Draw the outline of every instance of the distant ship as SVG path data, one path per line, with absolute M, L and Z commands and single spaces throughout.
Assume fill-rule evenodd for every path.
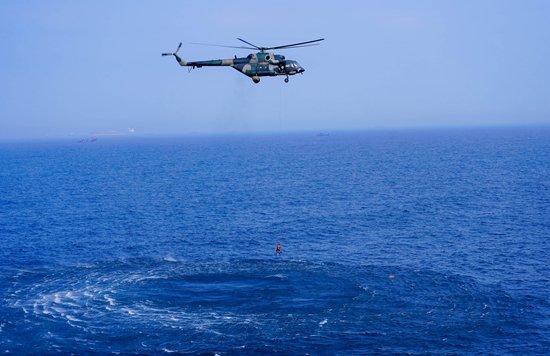
M 78 141 L 80 143 L 86 143 L 93 142 L 97 141 L 97 137 L 93 136 L 92 137 L 84 138 Z

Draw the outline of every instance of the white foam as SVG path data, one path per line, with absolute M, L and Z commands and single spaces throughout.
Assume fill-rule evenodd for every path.
M 53 314 L 47 306 L 43 306 L 41 313 L 47 315 L 52 315 L 53 317 Z M 38 312 L 35 313 L 38 314 Z
M 137 313 L 133 310 L 128 308 L 123 308 L 122 311 L 127 314 L 130 315 L 134 315 Z
M 60 292 L 58 292 L 53 294 L 53 300 L 54 302 L 60 304 L 58 303 L 62 303 L 61 302 Z
M 58 314 L 62 316 L 65 316 L 66 312 L 66 309 L 65 309 L 61 307 L 55 306 L 51 306 L 51 309 L 57 313 Z
M 329 320 L 326 319 L 322 320 L 320 323 L 319 321 L 319 326 L 321 326 L 325 325 L 328 321 Z
M 106 294 L 103 296 L 105 300 L 109 303 L 110 306 L 115 306 L 116 304 L 115 299 L 113 299 L 110 295 Z
M 275 278 L 284 279 L 285 277 L 285 275 L 283 274 L 276 274 L 272 275 L 269 275 L 268 278 Z
M 67 314 L 66 313 L 65 318 L 68 319 L 70 321 L 76 322 L 80 322 L 83 321 L 71 315 Z
M 79 263 L 75 266 L 81 268 L 85 268 L 90 269 L 95 267 L 95 265 L 88 263 Z
M 163 260 L 167 262 L 178 262 L 178 260 L 174 257 L 170 255 L 168 255 L 164 257 Z

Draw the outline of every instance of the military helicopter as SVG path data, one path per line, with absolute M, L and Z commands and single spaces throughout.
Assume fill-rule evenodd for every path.
M 287 60 L 284 55 L 275 54 L 268 51 L 273 50 L 296 48 L 314 46 L 318 45 L 324 38 L 308 41 L 271 47 L 267 47 L 257 46 L 240 38 L 236 38 L 249 46 L 230 46 L 202 43 L 192 43 L 195 44 L 221 47 L 258 50 L 259 52 L 250 54 L 246 57 L 238 58 L 235 54 L 234 58 L 198 61 L 185 61 L 178 56 L 178 52 L 183 44 L 181 42 L 174 53 L 162 53 L 162 56 L 174 56 L 180 66 L 186 66 L 192 68 L 200 68 L 204 66 L 229 66 L 251 78 L 254 83 L 260 83 L 260 77 L 267 76 L 286 76 L 285 83 L 289 83 L 289 76 L 305 72 L 305 69 L 299 65 L 297 61 L 293 60 Z

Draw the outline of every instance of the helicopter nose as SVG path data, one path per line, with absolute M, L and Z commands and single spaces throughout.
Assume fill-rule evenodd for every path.
M 302 73 L 306 70 L 302 67 L 299 67 L 298 72 L 298 73 Z

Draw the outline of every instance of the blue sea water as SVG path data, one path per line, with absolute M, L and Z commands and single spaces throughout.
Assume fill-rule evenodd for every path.
M 69 141 L 30 143 L 5 143 L 0 145 L 0 351 L 19 353 L 183 353 L 228 354 L 245 353 L 322 354 L 409 353 L 550 354 L 550 128 L 533 128 L 376 131 L 355 133 L 218 136 L 205 137 L 108 139 L 85 143 Z M 274 243 L 280 240 L 284 249 L 282 256 L 274 256 Z

